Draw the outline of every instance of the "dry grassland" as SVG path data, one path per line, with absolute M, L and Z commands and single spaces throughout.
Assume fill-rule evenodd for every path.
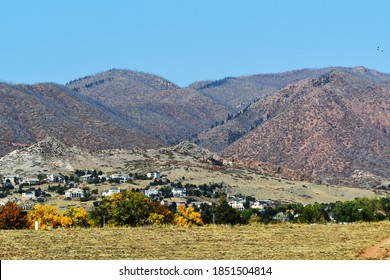
M 390 222 L 381 222 L 377 223 L 362 223 L 342 225 L 331 224 L 305 225 L 289 224 L 267 225 L 234 226 L 209 226 L 188 228 L 171 226 L 157 227 L 86 229 L 80 229 L 41 231 L 26 230 L 10 231 L 0 230 L 0 241 L 2 248 L 0 252 L 0 259 L 37 259 L 41 260 L 52 259 L 62 260 L 67 259 L 100 260 L 117 259 L 170 260 L 249 260 L 266 259 L 289 260 L 352 260 L 361 258 L 362 253 L 368 248 L 390 237 Z M 381 247 L 381 254 L 374 255 L 373 259 L 390 259 L 390 246 L 387 244 Z
M 291 181 L 279 178 L 264 175 L 247 170 L 231 168 L 222 168 L 213 170 L 209 170 L 199 167 L 191 167 L 187 168 L 179 167 L 169 170 L 161 169 L 163 173 L 167 175 L 172 181 L 179 180 L 183 183 L 201 184 L 208 183 L 224 183 L 233 187 L 230 191 L 229 195 L 234 195 L 240 193 L 244 195 L 250 195 L 260 199 L 268 199 L 286 202 L 301 203 L 326 203 L 340 201 L 352 200 L 358 197 L 373 197 L 378 196 L 372 190 L 352 187 L 317 184 L 299 181 Z M 183 176 L 186 180 L 180 180 Z

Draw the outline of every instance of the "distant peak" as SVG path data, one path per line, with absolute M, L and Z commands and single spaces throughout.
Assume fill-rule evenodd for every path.
M 358 66 L 353 68 L 352 67 L 352 72 L 359 73 L 366 73 L 370 71 L 371 70 L 363 66 Z
M 353 78 L 357 78 L 356 76 L 341 69 L 334 69 L 324 74 L 313 80 L 313 86 L 316 87 L 320 87 L 326 84 L 339 80 L 350 80 Z
M 135 71 L 123 69 L 118 69 L 112 68 L 112 69 L 92 75 L 76 79 L 66 84 L 74 89 L 77 88 L 77 89 L 85 87 L 86 88 L 91 88 L 99 86 L 106 84 L 113 84 L 134 83 L 147 86 L 157 90 L 165 90 L 175 88 L 179 88 L 177 85 L 166 79 L 160 76 L 153 74 L 141 71 Z

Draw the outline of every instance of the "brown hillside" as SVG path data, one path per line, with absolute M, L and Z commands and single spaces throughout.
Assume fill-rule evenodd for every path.
M 249 107 L 244 115 L 257 114 L 258 126 L 223 150 L 223 154 L 237 159 L 250 159 L 268 162 L 300 170 L 314 177 L 347 177 L 359 174 L 371 174 L 386 177 L 390 177 L 390 109 L 390 91 L 371 80 L 361 78 L 357 75 L 335 70 L 316 79 L 309 79 L 292 84 L 279 91 L 272 96 L 256 103 Z
M 4 155 L 21 145 L 34 143 L 48 136 L 54 137 L 68 144 L 91 149 L 97 149 L 121 147 L 150 146 L 161 146 L 161 142 L 140 132 L 135 130 L 121 119 L 110 109 L 99 103 L 69 90 L 62 86 L 54 84 L 19 85 L 12 86 L 5 84 L 0 84 L 0 94 L 2 101 L 0 105 L 0 117 L 2 121 L 3 131 L 0 136 L 0 155 Z
M 177 142 L 188 139 L 192 136 L 210 127 L 215 121 L 224 119 L 228 113 L 227 109 L 222 105 L 210 98 L 201 94 L 196 90 L 188 88 L 181 89 L 172 83 L 160 77 L 154 75 L 124 70 L 112 70 L 76 80 L 68 84 L 69 88 L 76 91 L 81 94 L 106 105 L 113 110 L 132 127 L 136 127 L 139 131 L 157 138 L 167 144 L 177 143 Z

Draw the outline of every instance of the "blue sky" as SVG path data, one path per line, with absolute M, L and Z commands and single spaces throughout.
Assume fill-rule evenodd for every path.
M 189 0 L 173 1 L 130 1 L 112 0 L 108 1 L 58 0 L 1 0 L 0 5 L 0 28 L 1 32 L 0 51 L 0 80 L 15 83 L 55 82 L 63 84 L 73 79 L 115 68 L 143 71 L 164 77 L 181 86 L 185 86 L 194 81 L 219 79 L 224 77 L 279 72 L 296 69 L 335 66 L 363 66 L 390 73 L 390 16 L 390 1 L 343 1 L 339 0 L 307 1 L 260 0 L 220 1 Z

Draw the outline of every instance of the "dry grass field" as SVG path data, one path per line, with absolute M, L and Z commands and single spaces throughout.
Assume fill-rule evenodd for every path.
M 95 260 L 117 260 L 122 259 L 155 260 L 253 260 L 261 259 L 278 260 L 339 260 L 372 259 L 390 259 L 390 242 L 382 242 L 390 237 L 390 222 L 380 222 L 378 223 L 361 223 L 341 225 L 333 224 L 300 225 L 296 224 L 229 226 L 180 227 L 171 226 L 157 227 L 76 229 L 43 231 L 23 230 L 12 231 L 4 230 L 0 231 L 0 242 L 2 247 L 0 251 L 0 258 L 14 260 L 47 260 L 51 259 L 62 260 L 70 259 Z M 368 248 L 376 248 L 374 254 L 364 254 Z

